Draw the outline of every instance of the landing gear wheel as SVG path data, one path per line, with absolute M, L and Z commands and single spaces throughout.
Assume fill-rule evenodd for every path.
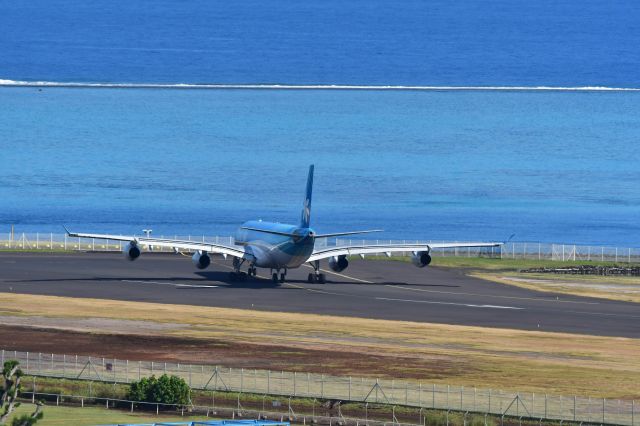
M 247 273 L 241 272 L 237 273 L 237 274 L 239 278 L 239 281 L 246 281 L 248 276 Z
M 278 275 L 277 273 L 273 273 L 272 276 L 272 282 L 274 283 L 278 283 Z
M 317 281 L 322 284 L 325 284 L 326 282 L 326 277 L 324 273 L 319 273 L 317 277 Z
M 280 282 L 282 283 L 286 282 L 285 281 L 286 276 L 285 273 L 281 273 L 280 276 Z
M 315 274 L 311 273 L 309 273 L 308 276 L 308 283 L 314 283 L 315 281 Z
M 229 275 L 229 279 L 231 282 L 235 282 L 237 279 L 237 274 L 234 272 L 230 272 Z

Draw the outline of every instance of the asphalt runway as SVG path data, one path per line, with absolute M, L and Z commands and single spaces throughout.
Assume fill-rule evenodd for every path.
M 248 282 L 234 283 L 227 281 L 232 262 L 215 257 L 210 267 L 202 271 L 196 269 L 188 256 L 143 253 L 135 262 L 126 261 L 121 254 L 93 253 L 62 254 L 20 253 L 0 253 L 0 292 L 95 298 L 278 311 L 350 316 L 370 318 L 536 330 L 640 338 L 640 304 L 538 292 L 464 276 L 463 271 L 429 267 L 421 269 L 407 263 L 390 261 L 354 260 L 342 274 L 327 273 L 327 284 L 307 284 L 306 277 L 312 269 L 305 267 L 289 271 L 287 283 L 276 286 L 270 282 L 268 270 L 258 270 L 259 277 Z

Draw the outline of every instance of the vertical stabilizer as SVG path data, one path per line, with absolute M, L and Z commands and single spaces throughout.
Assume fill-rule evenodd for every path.
M 313 179 L 314 169 L 314 165 L 310 165 L 308 175 L 306 190 L 305 198 L 302 211 L 300 227 L 304 228 L 308 228 L 310 225 L 311 203 L 312 197 Z

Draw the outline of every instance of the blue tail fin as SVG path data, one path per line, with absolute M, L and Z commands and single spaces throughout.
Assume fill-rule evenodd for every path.
M 301 216 L 301 220 L 300 227 L 304 228 L 308 228 L 310 225 L 311 205 L 312 195 L 313 181 L 314 165 L 310 165 L 308 175 L 305 198 L 302 212 Z

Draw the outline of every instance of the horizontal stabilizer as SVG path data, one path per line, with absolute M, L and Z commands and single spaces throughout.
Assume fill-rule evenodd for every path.
M 292 237 L 298 237 L 301 236 L 293 233 L 292 233 L 276 231 L 250 227 L 242 226 L 241 229 L 265 233 L 277 235 Z

